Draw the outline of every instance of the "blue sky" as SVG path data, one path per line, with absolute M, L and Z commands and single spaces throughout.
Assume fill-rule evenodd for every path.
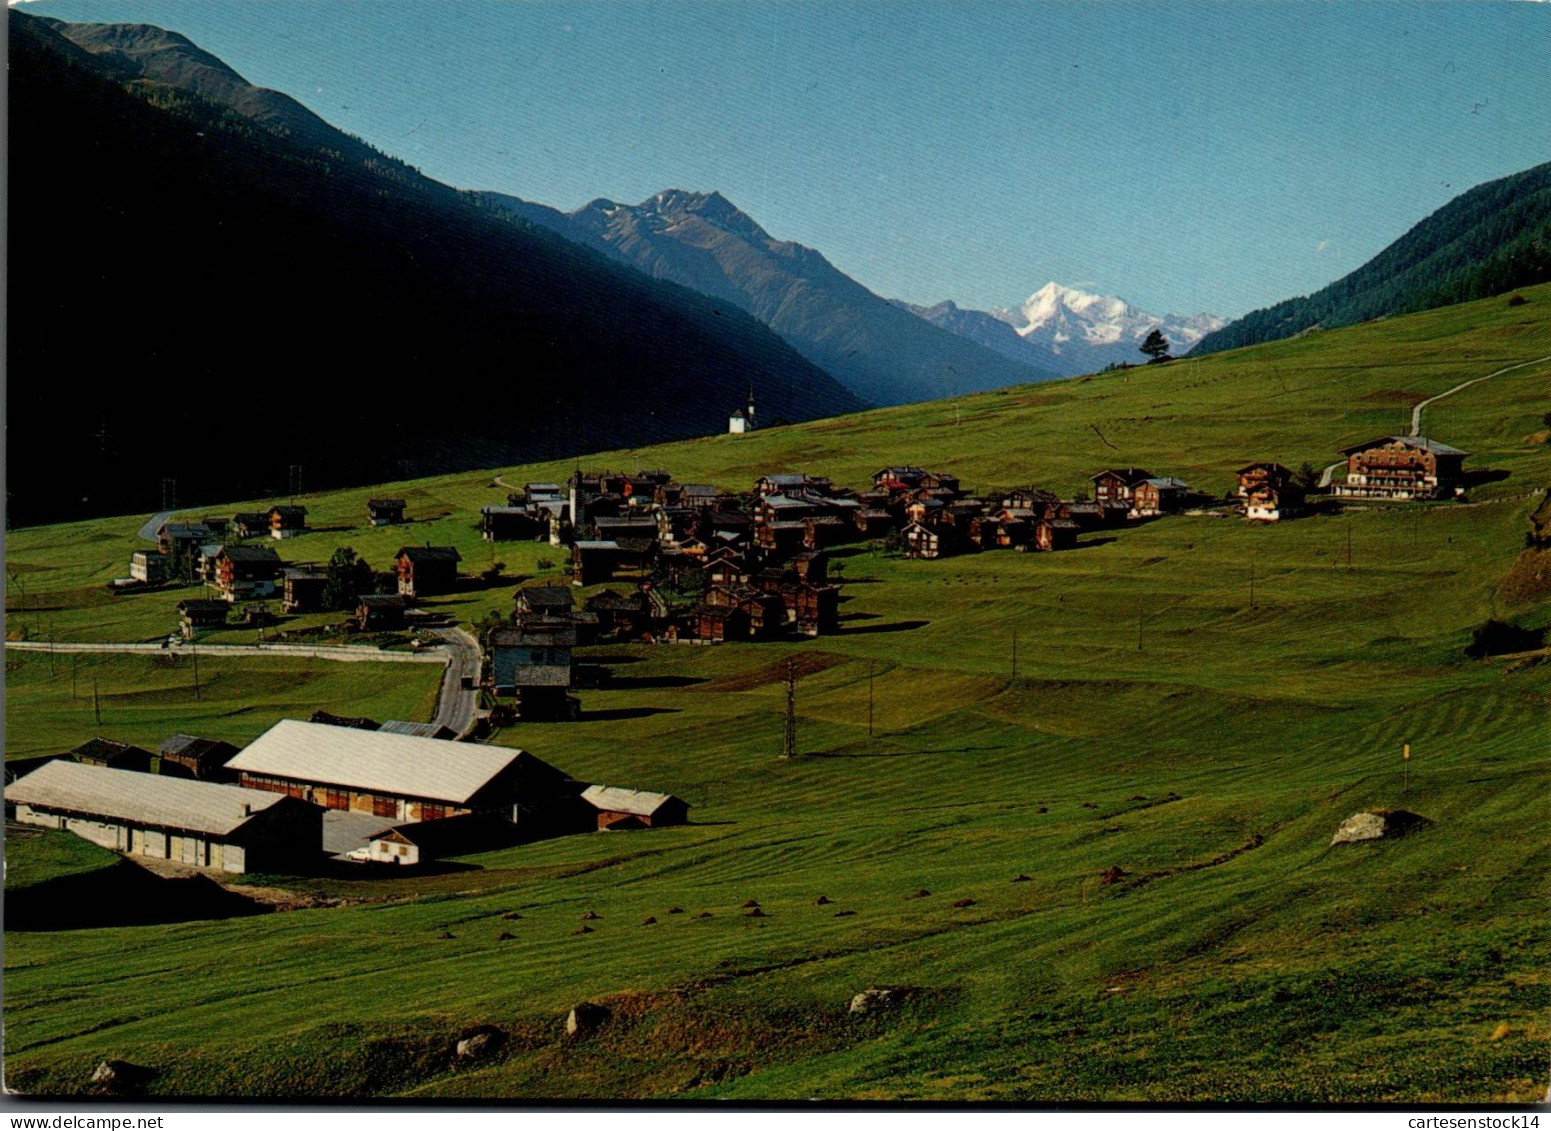
M 256 82 L 290 93 L 327 119 L 443 180 L 573 208 L 597 196 L 636 202 L 665 187 L 721 191 L 777 236 L 817 247 L 844 271 L 886 297 L 983 307 L 1014 304 L 1051 279 L 1119 294 L 1147 310 L 1235 314 L 1317 288 L 1355 267 L 1467 187 L 1551 159 L 1551 3 L 1039 3 L 726 0 L 537 0 L 38 0 L 25 10 L 70 19 L 150 22 L 182 32 Z

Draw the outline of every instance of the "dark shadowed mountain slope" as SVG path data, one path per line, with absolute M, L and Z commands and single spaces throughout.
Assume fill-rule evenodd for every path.
M 671 280 L 742 308 L 772 328 L 808 359 L 835 376 L 859 397 L 878 404 L 904 403 L 1046 379 L 1055 376 L 934 325 L 868 290 L 833 266 L 822 254 L 798 243 L 776 240 L 719 193 L 701 194 L 668 189 L 633 207 L 599 199 L 570 214 L 494 192 L 478 194 L 487 202 L 587 246 L 604 251 L 654 277 Z
M 1192 352 L 1202 354 L 1289 337 L 1315 327 L 1327 329 L 1389 315 L 1414 312 L 1481 298 L 1551 279 L 1551 167 L 1549 163 L 1471 189 L 1432 214 L 1359 269 L 1310 296 L 1292 299 L 1252 313 L 1205 337 Z
M 493 211 L 340 133 L 283 96 L 269 97 L 176 36 L 164 55 L 154 29 L 71 30 L 94 54 L 37 18 L 10 14 L 10 282 L 8 298 L 8 522 L 18 524 L 149 507 L 160 500 L 162 478 L 175 478 L 181 504 L 284 491 L 291 464 L 302 464 L 307 487 L 342 485 L 585 452 L 720 431 L 752 383 L 763 411 L 797 420 L 854 410 L 862 403 L 752 317 L 673 284 L 657 281 Z

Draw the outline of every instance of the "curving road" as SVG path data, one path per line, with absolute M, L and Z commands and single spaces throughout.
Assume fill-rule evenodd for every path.
M 138 532 L 138 537 L 144 540 L 155 542 L 159 540 L 160 532 L 162 528 L 177 511 L 164 511 L 151 516 Z
M 1468 387 L 1519 369 L 1551 361 L 1551 355 L 1507 366 L 1486 375 L 1465 381 L 1437 395 L 1422 401 L 1413 407 L 1410 424 L 1410 435 L 1421 436 L 1422 414 L 1427 407 Z M 1324 468 L 1318 483 L 1319 489 L 1328 489 L 1334 472 L 1347 464 L 1344 458 Z
M 432 630 L 447 646 L 447 657 L 433 723 L 453 729 L 462 737 L 474 726 L 478 698 L 477 684 L 481 668 L 481 651 L 478 641 L 463 628 L 454 628 Z M 462 682 L 468 676 L 471 688 L 465 689 Z
M 1438 395 L 1423 401 L 1414 407 L 1411 420 L 1411 435 L 1420 435 L 1422 413 L 1424 409 L 1434 403 L 1470 386 L 1518 369 L 1551 361 L 1551 355 L 1509 366 L 1480 377 L 1466 381 Z

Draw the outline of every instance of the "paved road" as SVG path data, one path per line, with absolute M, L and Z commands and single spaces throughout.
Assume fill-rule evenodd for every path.
M 159 535 L 162 528 L 171 518 L 175 511 L 164 511 L 151 516 L 138 532 L 138 537 L 144 540 L 155 542 L 159 540 Z
M 477 685 L 481 664 L 481 651 L 477 640 L 461 627 L 433 630 L 435 635 L 447 643 L 448 662 L 444 671 L 433 724 L 452 728 L 461 736 L 473 727 L 479 691 L 462 687 L 464 677 L 469 677 L 471 684 Z
M 1420 435 L 1422 413 L 1425 408 L 1438 401 L 1470 386 L 1518 369 L 1551 361 L 1551 355 L 1537 359 L 1509 366 L 1483 376 L 1462 383 L 1438 395 L 1423 401 L 1414 407 L 1411 422 L 1411 435 Z

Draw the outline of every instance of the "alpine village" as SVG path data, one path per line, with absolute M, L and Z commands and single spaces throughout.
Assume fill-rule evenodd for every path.
M 1543 783 L 1551 696 L 1551 260 L 1484 246 L 1490 223 L 1467 193 L 1341 284 L 1387 296 L 1356 315 L 1329 298 L 1289 300 L 1279 322 L 1143 316 L 1085 332 L 1094 352 L 1009 361 L 1060 307 L 1063 333 L 1104 304 L 1054 283 L 1001 321 L 1001 354 L 949 316 L 825 284 L 875 369 L 914 372 L 893 345 L 979 383 L 882 395 L 837 343 L 705 284 L 661 247 L 736 238 L 764 273 L 838 270 L 809 249 L 777 242 L 718 194 L 663 193 L 640 206 L 588 205 L 630 236 L 574 238 L 565 213 L 435 183 L 157 27 L 64 22 L 11 9 L 14 170 L 68 125 L 136 170 L 161 152 L 201 205 L 275 240 L 307 193 L 335 194 L 380 247 L 428 216 L 470 258 L 504 247 L 522 272 L 469 261 L 468 275 L 501 287 L 577 286 L 529 329 L 537 381 L 499 409 L 484 380 L 408 360 L 403 384 L 334 394 L 299 368 L 238 409 L 191 392 L 148 431 L 140 407 L 80 396 L 81 435 L 10 469 L 6 652 L 6 1081 L 36 1096 L 859 1099 L 1054 1102 L 1532 1102 L 1546 1091 Z M 18 390 L 89 352 L 26 296 L 12 300 L 11 433 L 73 413 Z M 1551 165 L 1488 187 L 1521 228 L 1551 233 Z M 359 274 L 418 271 L 410 290 L 457 273 L 418 235 Z M 616 373 L 611 302 L 663 331 Z M 1452 292 L 1375 274 L 1396 260 L 1449 263 Z M 18 280 L 54 260 L 21 231 L 11 259 Z M 257 167 L 301 189 L 248 200 Z M 459 365 L 497 348 L 469 329 Z M 91 184 L 84 155 L 49 179 Z M 174 342 L 155 366 L 198 365 Z M 135 198 L 136 224 L 172 215 Z

